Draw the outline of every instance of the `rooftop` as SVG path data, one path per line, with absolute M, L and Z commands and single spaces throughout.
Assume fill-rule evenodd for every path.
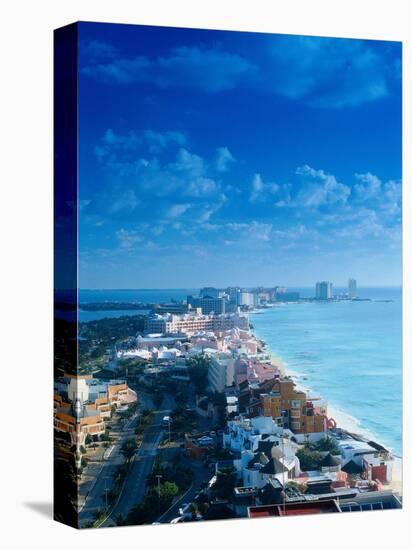
M 281 505 L 271 505 L 253 506 L 248 508 L 248 517 L 251 518 L 281 516 L 290 516 L 314 514 L 332 513 L 341 512 L 340 508 L 335 499 L 326 500 L 313 502 L 303 502 Z

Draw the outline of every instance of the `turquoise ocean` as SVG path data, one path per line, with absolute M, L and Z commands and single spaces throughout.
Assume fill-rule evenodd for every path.
M 345 301 L 328 303 L 306 302 L 279 305 L 250 316 L 256 336 L 265 341 L 270 352 L 281 359 L 286 369 L 304 389 L 309 390 L 310 396 L 319 396 L 327 402 L 330 416 L 334 416 L 340 425 L 372 437 L 400 456 L 402 452 L 402 292 L 400 288 L 359 288 L 358 292 L 359 298 L 370 298 L 372 301 Z M 197 294 L 197 289 L 146 290 L 79 290 L 79 303 L 112 301 L 150 303 L 184 299 L 189 294 Z M 79 321 L 136 314 L 136 311 L 83 311 L 79 309 Z M 302 297 L 313 297 L 313 289 L 289 289 L 300 291 Z
M 305 389 L 309 389 L 312 396 L 320 396 L 328 403 L 329 413 L 344 427 L 372 437 L 377 441 L 388 447 L 397 455 L 402 455 L 402 289 L 386 288 L 365 289 L 358 290 L 360 298 L 371 298 L 372 301 L 345 301 L 329 303 L 306 302 L 286 304 L 265 310 L 261 313 L 250 316 L 256 336 L 265 341 L 270 352 L 281 359 L 287 372 L 294 376 L 297 383 Z M 300 292 L 305 297 L 305 290 Z

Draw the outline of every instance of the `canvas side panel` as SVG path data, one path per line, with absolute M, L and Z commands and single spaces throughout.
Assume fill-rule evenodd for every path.
M 54 32 L 54 519 L 77 528 L 77 488 L 74 450 L 75 446 L 76 429 L 73 405 L 70 399 L 70 379 L 75 384 L 77 372 L 77 75 L 78 27 L 76 23 L 59 29 Z

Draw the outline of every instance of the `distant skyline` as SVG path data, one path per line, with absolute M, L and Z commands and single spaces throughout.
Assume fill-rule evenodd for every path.
M 401 139 L 401 43 L 392 42 L 85 23 L 79 26 L 79 282 L 80 288 L 199 288 L 205 286 L 268 286 L 311 287 L 319 280 L 330 280 L 338 287 L 346 286 L 348 277 L 357 279 L 359 287 L 401 285 Z

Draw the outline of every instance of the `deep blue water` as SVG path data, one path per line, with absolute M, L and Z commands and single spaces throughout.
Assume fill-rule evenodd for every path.
M 282 359 L 287 369 L 297 375 L 297 381 L 325 399 L 333 410 L 343 412 L 347 422 L 360 431 L 366 431 L 398 454 L 402 455 L 402 355 L 401 342 L 402 320 L 402 297 L 400 289 L 387 288 L 383 289 L 360 289 L 358 293 L 361 298 L 390 299 L 394 302 L 366 302 L 310 303 L 288 304 L 270 309 L 261 314 L 251 315 L 256 335 L 266 341 L 271 352 Z

